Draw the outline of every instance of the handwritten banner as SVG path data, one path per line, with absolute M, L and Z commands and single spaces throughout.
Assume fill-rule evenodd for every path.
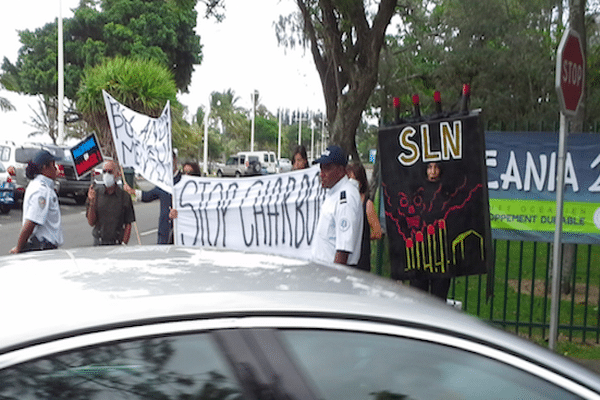
M 455 276 L 479 274 L 489 272 L 493 266 L 486 171 L 484 157 L 485 149 L 483 132 L 480 127 L 478 112 L 449 118 L 425 121 L 380 128 L 378 137 L 381 156 L 381 172 L 387 231 L 390 242 L 390 256 L 392 267 L 392 279 L 410 279 L 424 274 L 435 276 Z M 429 178 L 427 171 L 434 163 L 440 174 L 435 178 Z
M 168 102 L 159 118 L 152 118 L 129 109 L 117 101 L 105 91 L 103 92 L 108 118 L 119 162 L 124 167 L 132 167 L 146 179 L 167 192 L 172 193 L 173 180 L 171 126 L 170 103 Z
M 184 176 L 174 188 L 174 203 L 179 215 L 175 222 L 176 244 L 187 246 L 224 248 L 240 250 L 248 250 L 308 259 L 325 192 L 320 183 L 318 165 L 307 169 L 285 173 L 241 178 L 209 178 Z
M 490 201 L 490 218 L 494 238 L 503 239 L 552 242 L 555 229 L 558 134 L 543 132 L 486 132 L 486 160 Z M 563 212 L 563 230 L 562 241 L 566 243 L 600 244 L 600 137 L 596 134 L 570 134 L 567 140 L 567 152 L 565 162 L 565 184 Z

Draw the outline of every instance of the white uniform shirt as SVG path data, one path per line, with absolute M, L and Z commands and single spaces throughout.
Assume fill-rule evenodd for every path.
M 342 251 L 349 252 L 348 265 L 356 265 L 360 257 L 361 247 L 361 240 L 364 220 L 360 194 L 356 185 L 346 176 L 336 183 L 327 193 L 321 208 L 321 212 L 312 246 L 312 260 L 333 263 L 335 258 L 336 251 Z
M 63 235 L 58 197 L 54 189 L 54 181 L 43 175 L 39 174 L 28 184 L 23 201 L 23 225 L 27 219 L 37 224 L 36 225 L 31 236 L 35 236 L 40 240 L 45 239 L 51 243 L 59 246 L 63 244 Z

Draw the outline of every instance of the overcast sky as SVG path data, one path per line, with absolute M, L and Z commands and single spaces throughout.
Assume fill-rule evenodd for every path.
M 251 107 L 251 93 L 255 90 L 259 91 L 261 103 L 276 114 L 278 107 L 318 110 L 325 110 L 320 83 L 311 55 L 298 50 L 291 51 L 277 45 L 273 23 L 281 16 L 296 10 L 295 2 L 291 0 L 226 0 L 226 17 L 222 24 L 199 18 L 197 28 L 203 47 L 203 63 L 195 68 L 189 93 L 178 96 L 179 100 L 188 107 L 192 115 L 200 105 L 206 106 L 211 92 L 232 89 L 239 98 L 237 105 L 247 108 Z M 17 31 L 26 29 L 34 30 L 57 18 L 61 1 L 64 19 L 72 16 L 71 9 L 77 7 L 79 0 L 20 0 L 12 3 L 8 10 L 0 14 L 0 55 L 15 63 L 20 46 Z M 21 142 L 29 140 L 49 142 L 49 136 L 28 139 L 26 135 L 34 129 L 26 124 L 34 114 L 28 106 L 37 107 L 37 98 L 16 95 L 1 89 L 0 96 L 8 98 L 18 110 L 9 112 L 0 112 L 0 139 Z M 199 7 L 199 16 L 203 15 Z

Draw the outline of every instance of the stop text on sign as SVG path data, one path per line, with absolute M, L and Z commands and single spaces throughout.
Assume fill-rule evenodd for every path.
M 583 65 L 567 60 L 563 60 L 562 69 L 562 73 L 561 75 L 562 81 L 568 84 L 579 86 L 583 78 Z

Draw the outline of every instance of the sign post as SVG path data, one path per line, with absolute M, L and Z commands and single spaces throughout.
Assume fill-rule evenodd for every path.
M 569 29 L 563 35 L 557 51 L 557 58 L 555 86 L 561 107 L 557 173 L 556 212 L 553 254 L 553 261 L 551 295 L 551 310 L 549 348 L 554 350 L 558 332 L 558 318 L 559 306 L 562 250 L 561 243 L 563 211 L 563 203 L 565 164 L 565 156 L 566 140 L 568 135 L 567 122 L 567 117 L 574 117 L 577 113 L 583 97 L 585 77 L 585 64 L 583 48 L 579 34 L 573 30 Z

